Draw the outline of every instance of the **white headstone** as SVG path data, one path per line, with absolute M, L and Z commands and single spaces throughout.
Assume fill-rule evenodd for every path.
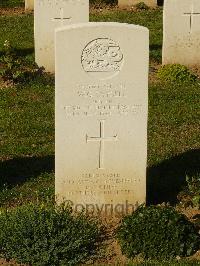
M 200 4 L 200 0 L 165 0 L 164 7 L 164 15 L 163 38 L 163 64 L 170 64 L 177 63 L 185 65 L 195 65 L 200 64 Z
M 89 0 L 35 0 L 34 19 L 34 24 L 35 46 L 35 61 L 40 67 L 44 67 L 46 71 L 51 72 L 55 72 L 55 63 L 54 40 L 54 36 L 56 28 L 60 27 L 74 23 L 81 22 L 89 22 Z
M 156 7 L 157 5 L 157 0 L 118 0 L 118 6 L 120 7 L 133 6 L 137 4 L 142 2 L 146 4 L 148 6 L 152 7 Z
M 34 10 L 34 0 L 25 0 L 25 10 L 29 11 L 30 10 Z
M 56 31 L 56 193 L 58 200 L 67 199 L 72 201 L 75 207 L 90 204 L 97 210 L 100 209 L 106 211 L 108 204 L 114 208 L 121 206 L 126 209 L 127 204 L 137 205 L 145 202 L 146 188 L 147 131 L 148 95 L 148 67 L 149 35 L 147 29 L 140 26 L 117 23 L 85 23 L 66 27 Z

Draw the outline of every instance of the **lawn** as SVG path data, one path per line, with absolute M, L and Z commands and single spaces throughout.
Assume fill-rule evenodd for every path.
M 200 81 L 184 84 L 168 84 L 160 82 L 156 76 L 156 70 L 161 63 L 162 29 L 162 7 L 155 10 L 134 11 L 120 10 L 115 8 L 98 10 L 92 8 L 90 14 L 90 21 L 115 21 L 123 23 L 130 23 L 142 25 L 148 27 L 150 31 L 150 63 L 149 102 L 148 137 L 147 199 L 148 204 L 162 203 L 164 201 L 173 204 L 177 203 L 177 195 L 182 189 L 187 176 L 196 177 L 200 175 L 199 123 L 200 114 L 199 110 L 200 102 Z M 0 206 L 14 206 L 25 202 L 48 199 L 54 196 L 54 76 L 47 74 L 43 74 L 24 84 L 6 86 L 0 82 Z M 9 12 L 0 16 L 0 56 L 3 56 L 3 45 L 5 40 L 9 40 L 19 56 L 25 58 L 30 64 L 34 62 L 33 14 L 14 13 Z M 10 1 L 2 0 L 0 7 L 7 6 L 12 7 L 22 5 L 22 1 Z M 141 265 L 159 265 L 157 264 L 137 264 Z M 187 265 L 186 263 L 172 265 Z
M 22 0 L 1 0 L 0 4 L 0 8 L 2 7 L 6 8 L 15 7 L 19 7 L 24 6 L 24 1 Z

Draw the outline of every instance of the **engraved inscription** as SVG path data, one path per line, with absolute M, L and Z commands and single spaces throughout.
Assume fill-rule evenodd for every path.
M 60 5 L 71 4 L 75 5 L 75 4 L 80 2 L 82 1 L 84 5 L 84 0 L 75 0 L 77 1 L 71 0 L 53 0 L 55 1 L 49 0 L 39 0 L 39 5 L 42 6 L 46 5 L 51 6 L 56 6 Z
M 66 194 L 69 195 L 122 195 L 127 194 L 127 195 L 135 193 L 133 189 L 129 189 L 133 186 L 134 183 L 136 185 L 141 182 L 140 178 L 136 176 L 130 178 L 126 177 L 125 177 L 119 173 L 107 172 L 101 172 L 99 171 L 95 173 L 89 172 L 87 172 L 83 173 L 80 177 L 73 179 L 65 179 L 65 185 L 67 185 L 70 189 L 70 191 Z
M 69 195 L 67 196 L 72 195 L 94 195 L 92 196 L 104 194 L 105 195 L 116 195 L 123 194 L 121 195 L 128 194 L 132 193 L 133 195 L 134 191 L 132 190 L 126 189 L 122 190 L 124 189 L 121 189 L 117 190 L 106 190 L 102 191 L 86 190 L 73 191 L 69 191 L 65 194 Z
M 194 9 L 194 3 L 192 3 L 191 11 L 190 12 L 186 12 L 182 15 L 189 17 L 189 21 L 190 33 L 192 33 L 193 25 L 194 21 L 194 17 L 197 16 L 199 16 L 200 14 L 200 12 L 195 12 Z
M 102 183 L 102 179 L 104 183 L 106 185 L 111 185 L 115 186 L 119 184 L 120 186 L 124 184 L 126 184 L 128 185 L 132 183 L 140 182 L 140 179 L 138 178 L 127 178 L 123 177 L 118 173 L 105 173 L 100 172 L 96 173 L 85 173 L 81 175 L 82 176 L 77 179 L 67 179 L 66 177 L 65 184 L 70 185 L 83 185 L 87 186 L 93 184 L 95 184 L 95 186 Z
M 118 44 L 112 40 L 107 38 L 100 38 L 94 40 L 87 44 L 85 48 L 83 50 L 81 58 L 81 62 L 84 70 L 88 73 L 104 72 L 108 72 L 112 73 L 119 72 L 121 68 L 123 60 L 123 55 L 120 48 Z
M 91 141 L 99 142 L 99 152 L 98 165 L 98 169 L 104 169 L 104 142 L 107 141 L 116 141 L 118 140 L 117 135 L 109 137 L 105 137 L 104 126 L 105 121 L 103 120 L 101 120 L 100 123 L 100 136 L 98 137 L 88 137 L 90 136 L 86 135 L 86 142 L 93 142 Z
M 55 23 L 56 22 L 59 21 L 61 26 L 63 26 L 65 21 L 72 19 L 70 18 L 72 17 L 68 17 L 64 16 L 64 8 L 60 8 L 60 17 L 56 17 L 52 19 Z
M 79 117 L 77 116 L 92 117 L 97 116 L 101 119 L 105 119 L 110 116 L 119 116 L 136 115 L 141 112 L 142 106 L 141 104 L 133 104 L 127 103 L 128 96 L 126 88 L 124 84 L 112 85 L 114 84 L 105 84 L 99 85 L 96 84 L 92 85 L 78 85 L 76 91 L 78 98 L 84 98 L 81 100 L 81 104 L 72 104 L 64 106 L 65 113 L 67 117 Z
M 193 47 L 195 49 L 200 49 L 200 40 L 199 36 L 194 34 L 191 34 L 186 37 L 187 38 L 176 37 L 175 40 L 176 45 L 174 46 L 175 48 L 178 47 L 184 47 L 184 49 L 190 48 Z
M 133 105 L 123 104 L 117 103 L 119 104 L 112 104 L 108 102 L 110 101 L 101 102 L 103 101 L 95 101 L 93 104 L 83 105 L 82 106 L 78 105 L 70 105 L 64 106 L 64 108 L 65 112 L 68 117 L 76 117 L 80 116 L 91 117 L 98 116 L 103 118 L 104 117 L 108 117 L 114 115 L 126 116 L 127 115 L 135 115 L 139 113 L 141 111 L 142 105 L 137 104 Z

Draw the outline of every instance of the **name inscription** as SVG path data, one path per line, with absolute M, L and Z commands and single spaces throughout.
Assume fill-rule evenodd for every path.
M 121 84 L 117 85 L 107 84 L 105 85 L 84 85 L 78 86 L 76 90 L 76 94 L 75 98 L 79 99 L 83 99 L 81 104 L 72 104 L 64 106 L 65 113 L 67 117 L 86 116 L 103 116 L 105 117 L 115 115 L 124 116 L 129 115 L 134 115 L 140 113 L 142 108 L 142 104 L 130 104 L 126 102 L 129 96 L 126 89 L 125 85 Z

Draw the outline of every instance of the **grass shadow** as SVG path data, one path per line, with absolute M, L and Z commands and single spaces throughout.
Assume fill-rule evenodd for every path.
M 164 161 L 157 165 L 149 167 L 147 170 L 147 205 L 154 204 L 158 204 L 164 202 L 168 202 L 173 205 L 177 202 L 177 197 L 178 193 L 182 190 L 183 186 L 186 185 L 186 176 L 196 176 L 200 171 L 200 149 L 194 149 L 196 150 L 191 150 L 184 153 L 176 156 Z
M 194 149 L 166 160 L 157 165 L 152 166 L 147 169 L 147 204 L 158 204 L 164 202 L 168 202 L 173 205 L 177 202 L 177 196 L 178 194 L 186 183 L 186 175 L 191 176 L 196 176 L 200 171 L 200 149 Z M 6 161 L 0 162 L 0 191 L 4 186 L 4 184 L 11 188 L 15 186 L 23 183 L 30 179 L 39 175 L 42 173 L 50 173 L 54 172 L 54 163 L 55 159 L 53 155 L 42 157 L 33 157 L 15 158 Z
M 23 49 L 15 48 L 14 51 L 16 56 L 23 57 L 27 56 L 28 55 L 32 55 L 33 57 L 34 53 L 34 48 L 27 48 Z M 4 56 L 5 54 L 5 52 L 0 50 L 0 57 Z
M 116 0 L 90 0 L 90 2 L 89 0 L 90 4 L 96 4 L 100 5 L 101 4 L 116 5 L 118 4 L 118 1 Z
M 162 49 L 162 45 L 160 44 L 151 44 L 150 47 L 150 51 L 154 50 L 158 51 L 157 50 L 161 51 Z
M 34 53 L 34 48 L 26 48 L 22 49 L 16 48 L 15 51 L 18 56 L 25 56 L 30 55 Z
M 150 47 L 150 59 L 153 60 L 158 61 L 156 62 L 161 63 L 162 59 L 162 51 L 161 53 L 162 49 L 162 45 L 160 44 L 151 44 Z
M 7 8 L 20 7 L 24 6 L 24 1 L 22 0 L 1 0 L 0 3 L 0 8 Z
M 0 162 L 0 191 L 5 185 L 11 188 L 28 180 L 41 174 L 42 173 L 50 173 L 54 171 L 54 163 L 55 159 L 53 155 L 48 155 L 50 156 L 40 157 L 33 157 L 15 158 L 6 161 Z
M 157 5 L 159 6 L 163 6 L 164 4 L 164 0 L 157 0 Z
M 21 57 L 29 55 L 33 55 L 34 53 L 34 48 L 23 48 L 25 49 L 14 48 L 15 53 L 17 56 L 21 56 Z M 6 55 L 5 54 L 5 52 L 1 50 L 0 51 L 0 56 Z

